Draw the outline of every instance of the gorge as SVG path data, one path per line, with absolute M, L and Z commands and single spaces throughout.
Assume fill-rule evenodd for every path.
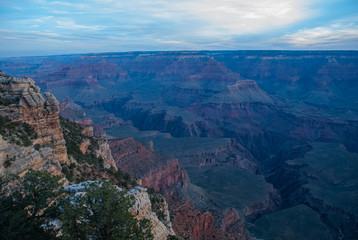
M 45 122 L 57 129 L 60 123 L 50 115 L 58 112 L 65 118 L 86 125 L 90 130 L 82 132 L 90 136 L 106 136 L 107 140 L 103 140 L 101 153 L 107 167 L 118 168 L 138 180 L 144 187 L 151 188 L 163 195 L 168 205 L 174 232 L 182 239 L 302 239 L 303 230 L 305 239 L 354 239 L 358 238 L 358 107 L 358 53 L 353 51 L 187 51 L 183 52 L 136 52 L 13 58 L 0 59 L 0 68 L 6 74 L 22 78 L 17 84 L 33 81 L 22 77 L 31 77 L 43 91 L 52 93 L 43 97 L 35 86 L 25 94 L 19 104 L 36 110 L 27 113 L 21 110 L 8 114 L 20 114 L 25 122 L 31 123 L 30 119 L 40 119 L 45 111 L 49 116 Z M 56 156 L 56 163 L 47 168 L 55 172 L 69 160 L 64 144 L 64 138 L 50 128 L 42 129 L 41 125 L 31 124 L 40 136 L 36 141 L 40 144 L 53 144 L 52 150 Z M 90 175 L 97 170 L 84 167 L 79 171 Z M 86 153 L 91 140 L 81 146 Z M 8 153 L 2 153 L 4 160 Z M 11 95 L 16 98 L 16 90 Z M 3 92 L 10 90 L 2 88 Z

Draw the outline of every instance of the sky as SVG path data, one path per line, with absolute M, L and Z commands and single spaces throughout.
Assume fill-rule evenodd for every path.
M 45 0 L 0 0 L 0 57 L 54 55 L 61 54 L 139 51 L 220 50 L 358 50 L 358 0 L 195 0 L 77 0 L 67 1 Z

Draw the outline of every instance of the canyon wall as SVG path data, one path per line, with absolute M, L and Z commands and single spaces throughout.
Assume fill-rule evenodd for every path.
M 46 93 L 44 98 L 41 93 L 39 88 L 35 86 L 34 81 L 27 78 L 17 79 L 6 75 L 0 72 L 0 98 L 2 102 L 0 109 L 1 116 L 6 122 L 11 121 L 16 122 L 12 125 L 24 124 L 24 128 L 21 133 L 23 135 L 13 134 L 10 132 L 5 132 L 1 140 L 3 161 L 7 160 L 11 162 L 6 169 L 2 163 L 0 172 L 10 174 L 18 174 L 22 175 L 30 168 L 37 170 L 46 169 L 58 175 L 61 171 L 61 164 L 68 163 L 67 151 L 62 131 L 60 127 L 58 118 L 59 108 L 58 102 L 52 94 Z M 33 139 L 21 144 L 21 139 L 25 139 L 34 130 Z M 5 136 L 7 141 L 3 140 Z

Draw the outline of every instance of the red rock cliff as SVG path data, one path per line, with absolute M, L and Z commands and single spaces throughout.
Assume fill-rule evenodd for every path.
M 184 187 L 189 184 L 189 179 L 187 173 L 182 169 L 177 160 L 172 160 L 165 165 L 151 172 L 142 179 L 142 186 L 147 187 L 152 187 L 155 191 L 160 192 L 166 191 L 173 187 Z

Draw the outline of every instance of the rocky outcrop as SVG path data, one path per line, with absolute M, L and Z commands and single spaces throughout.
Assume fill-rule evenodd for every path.
M 194 240 L 205 239 L 214 239 L 225 240 L 229 239 L 236 240 L 248 240 L 244 224 L 236 219 L 235 214 L 229 213 L 225 217 L 224 223 L 221 228 L 215 224 L 214 218 L 211 212 L 201 212 L 194 207 L 192 203 L 188 200 L 181 199 L 180 197 L 165 195 L 169 205 L 171 213 L 173 227 L 178 236 L 182 239 Z M 237 227 L 236 223 L 240 224 Z
M 240 218 L 239 214 L 236 209 L 227 209 L 224 215 L 224 219 L 222 224 L 222 228 L 223 232 L 227 233 L 232 234 L 239 239 L 243 239 L 248 238 L 247 233 L 245 227 L 245 221 L 244 221 Z
M 55 175 L 61 175 L 61 166 L 53 151 L 50 147 L 44 147 L 36 150 L 32 147 L 26 147 L 15 144 L 5 140 L 0 135 L 0 176 L 12 174 L 22 176 L 30 169 L 41 171 L 45 170 Z
M 152 205 L 148 194 L 147 189 L 140 186 L 137 186 L 128 191 L 126 195 L 132 197 L 131 207 L 127 210 L 138 220 L 142 220 L 144 219 L 149 220 L 151 227 L 151 231 L 154 240 L 165 240 L 170 235 L 175 235 L 171 225 L 169 212 L 167 210 L 164 214 L 164 219 L 169 221 L 160 221 L 158 217 L 154 211 L 153 213 Z M 102 185 L 97 181 L 87 181 L 76 184 L 68 185 L 63 189 L 67 192 L 73 193 L 86 194 L 88 188 L 91 184 Z M 121 192 L 124 190 L 116 185 L 117 191 Z M 167 209 L 167 204 L 165 201 L 164 204 Z
M 105 166 L 103 167 L 108 169 L 112 167 L 117 170 L 117 166 L 115 162 L 111 152 L 110 147 L 106 139 L 102 139 L 102 140 L 99 145 L 97 150 L 95 151 L 97 157 L 101 157 L 103 160 L 103 164 Z
M 238 81 L 234 84 L 227 87 L 229 94 L 230 99 L 229 99 L 225 96 L 222 96 L 222 100 L 226 101 L 229 100 L 233 101 L 234 102 L 262 102 L 270 104 L 274 104 L 274 100 L 271 96 L 261 89 L 259 87 L 255 81 L 251 80 L 241 80 L 239 81 Z
M 65 146 L 65 142 L 63 136 L 62 131 L 59 124 L 58 115 L 59 110 L 58 103 L 56 99 L 53 95 L 49 93 L 45 93 L 46 101 L 41 98 L 41 94 L 39 91 L 35 94 L 31 94 L 23 96 L 20 101 L 20 116 L 21 116 L 19 120 L 27 123 L 34 128 L 35 131 L 39 134 L 39 138 L 36 140 L 35 144 L 37 143 L 43 145 L 50 145 L 57 157 L 61 163 L 68 163 L 67 151 Z
M 7 164 L 7 168 L 1 171 L 13 174 L 22 174 L 30 168 L 37 169 L 46 169 L 56 174 L 60 174 L 61 168 L 60 164 L 64 164 L 68 163 L 67 151 L 64 140 L 62 130 L 59 124 L 58 114 L 59 112 L 59 104 L 55 97 L 49 93 L 45 93 L 45 99 L 42 95 L 39 88 L 34 85 L 34 80 L 27 78 L 17 79 L 6 75 L 0 72 L 0 97 L 2 105 L 0 105 L 0 115 L 9 119 L 14 122 L 28 124 L 36 134 L 35 138 L 32 142 L 27 144 L 29 146 L 17 146 L 20 144 L 6 143 L 2 139 L 2 151 L 1 155 L 5 157 L 4 161 L 11 159 L 11 165 Z
M 165 240 L 170 235 L 176 235 L 172 229 L 171 222 L 167 220 L 170 219 L 168 210 L 165 212 L 164 217 L 167 221 L 161 222 L 156 214 L 152 210 L 151 202 L 145 188 L 139 187 L 135 187 L 127 193 L 134 197 L 135 201 L 134 205 L 129 210 L 133 216 L 134 216 L 139 220 L 146 219 L 150 221 L 151 225 L 151 231 L 153 235 L 153 239 L 158 240 Z
M 91 119 L 87 118 L 79 120 L 76 121 L 76 122 L 81 124 L 87 126 L 92 129 L 92 136 L 103 137 L 107 136 L 105 131 L 101 126 L 94 123 Z
M 91 144 L 89 139 L 87 139 L 81 143 L 79 147 L 81 152 L 83 153 L 81 154 L 85 154 L 86 153 L 88 148 L 90 145 Z

